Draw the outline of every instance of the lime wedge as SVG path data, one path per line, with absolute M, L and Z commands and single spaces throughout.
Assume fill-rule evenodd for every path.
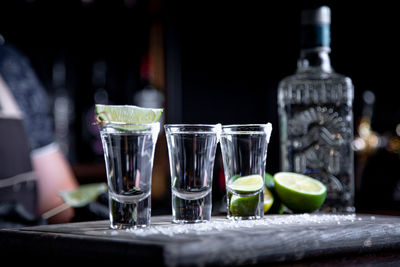
M 264 186 L 264 179 L 259 175 L 251 175 L 247 176 L 244 176 L 236 179 L 232 181 L 227 185 L 228 188 L 233 191 L 240 194 L 249 194 L 254 193 L 261 190 Z
M 164 109 L 160 109 L 144 108 L 140 107 L 131 105 L 106 105 L 96 104 L 94 112 L 97 116 L 97 120 L 101 122 L 110 123 L 121 123 L 128 124 L 145 123 L 143 124 L 157 122 L 159 119 Z M 123 126 L 122 124 L 120 128 L 135 129 L 135 127 L 129 126 Z
M 75 190 L 67 191 L 63 191 L 58 194 L 64 199 L 65 203 L 66 203 L 73 207 L 83 207 L 90 203 L 91 202 L 96 200 L 100 194 L 101 194 L 107 191 L 107 185 L 104 183 L 98 183 L 94 184 L 90 184 L 82 185 Z
M 272 194 L 268 189 L 269 188 L 264 188 L 264 213 L 267 213 L 269 211 L 273 204 L 274 200 L 274 198 Z
M 243 197 L 235 195 L 232 195 L 232 197 L 230 203 L 230 212 L 232 216 L 245 217 L 251 216 L 255 216 L 257 214 L 257 210 L 259 201 L 259 195 L 258 194 L 251 196 L 247 197 Z
M 317 180 L 308 176 L 300 174 L 289 172 L 279 172 L 274 175 L 275 187 L 277 193 L 282 202 L 290 209 L 294 212 L 300 213 L 307 212 L 313 212 L 319 208 L 324 202 L 326 198 L 327 189 L 324 184 Z

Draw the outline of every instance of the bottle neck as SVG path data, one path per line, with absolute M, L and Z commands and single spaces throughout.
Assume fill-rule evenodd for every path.
M 297 64 L 297 72 L 300 73 L 308 72 L 319 73 L 332 73 L 333 71 L 332 67 L 331 67 L 329 54 L 330 52 L 330 47 L 318 47 L 312 48 L 302 49 L 300 53 L 300 57 Z

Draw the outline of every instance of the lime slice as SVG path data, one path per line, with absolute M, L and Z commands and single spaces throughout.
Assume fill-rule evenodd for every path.
M 300 174 L 289 172 L 280 172 L 274 175 L 275 187 L 276 191 L 279 197 L 286 206 L 294 212 L 300 213 L 307 212 L 313 212 L 319 208 L 324 202 L 326 198 L 327 189 L 324 184 L 317 180 L 313 178 Z
M 101 121 L 116 123 L 150 123 L 158 121 L 164 109 L 160 109 L 144 108 L 140 107 L 131 105 L 107 105 L 95 104 L 95 114 L 98 115 Z
M 261 190 L 264 186 L 264 179 L 259 175 L 251 175 L 247 176 L 244 176 L 236 179 L 232 181 L 227 185 L 229 189 L 237 193 L 242 194 L 249 194 L 254 193 Z
M 97 120 L 101 122 L 110 123 L 133 124 L 140 123 L 144 123 L 142 124 L 157 122 L 159 119 L 164 109 L 141 108 L 143 107 L 128 105 L 106 105 L 96 104 L 94 112 L 97 116 Z M 125 129 L 130 130 L 128 129 L 136 130 L 134 129 L 144 128 L 130 125 L 128 126 L 122 125 L 117 128 L 123 130 Z
M 58 194 L 64 199 L 65 203 L 66 203 L 73 207 L 83 207 L 90 203 L 91 202 L 96 200 L 100 194 L 101 194 L 107 191 L 107 185 L 104 183 L 97 183 L 95 184 L 91 184 L 83 185 L 79 187 L 75 190 L 67 191 L 63 191 Z
M 269 188 L 264 188 L 264 213 L 267 213 L 269 211 L 273 204 L 274 200 L 274 198 L 272 194 L 268 189 Z

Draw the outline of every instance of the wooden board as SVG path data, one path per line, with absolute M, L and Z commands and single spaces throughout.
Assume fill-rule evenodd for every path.
M 108 221 L 99 221 L 29 227 L 18 229 L 0 230 L 0 249 L 3 257 L 14 256 L 16 251 L 23 251 L 29 258 L 52 258 L 72 260 L 81 259 L 100 262 L 109 260 L 116 262 L 147 263 L 170 266 L 239 265 L 273 263 L 294 263 L 304 261 L 315 261 L 322 262 L 327 260 L 337 262 L 347 258 L 359 262 L 371 259 L 377 259 L 381 255 L 393 262 L 400 261 L 400 217 L 371 215 L 282 215 L 266 216 L 263 220 L 235 222 L 222 217 L 214 217 L 210 223 L 180 225 L 172 224 L 170 216 L 153 217 L 151 228 L 126 231 L 109 229 Z

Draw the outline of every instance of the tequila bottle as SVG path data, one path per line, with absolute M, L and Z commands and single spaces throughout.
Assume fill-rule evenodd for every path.
M 353 151 L 351 145 L 353 138 L 353 119 L 352 106 L 354 91 L 351 79 L 342 75 L 335 73 L 331 66 L 329 57 L 330 47 L 330 24 L 331 20 L 329 7 L 324 6 L 314 10 L 306 10 L 302 11 L 301 28 L 301 50 L 296 74 L 285 78 L 280 82 L 278 90 L 278 108 L 280 128 L 281 162 L 281 171 L 290 171 L 305 174 L 318 179 L 328 187 L 327 198 L 320 211 L 327 212 L 354 212 L 354 168 Z

